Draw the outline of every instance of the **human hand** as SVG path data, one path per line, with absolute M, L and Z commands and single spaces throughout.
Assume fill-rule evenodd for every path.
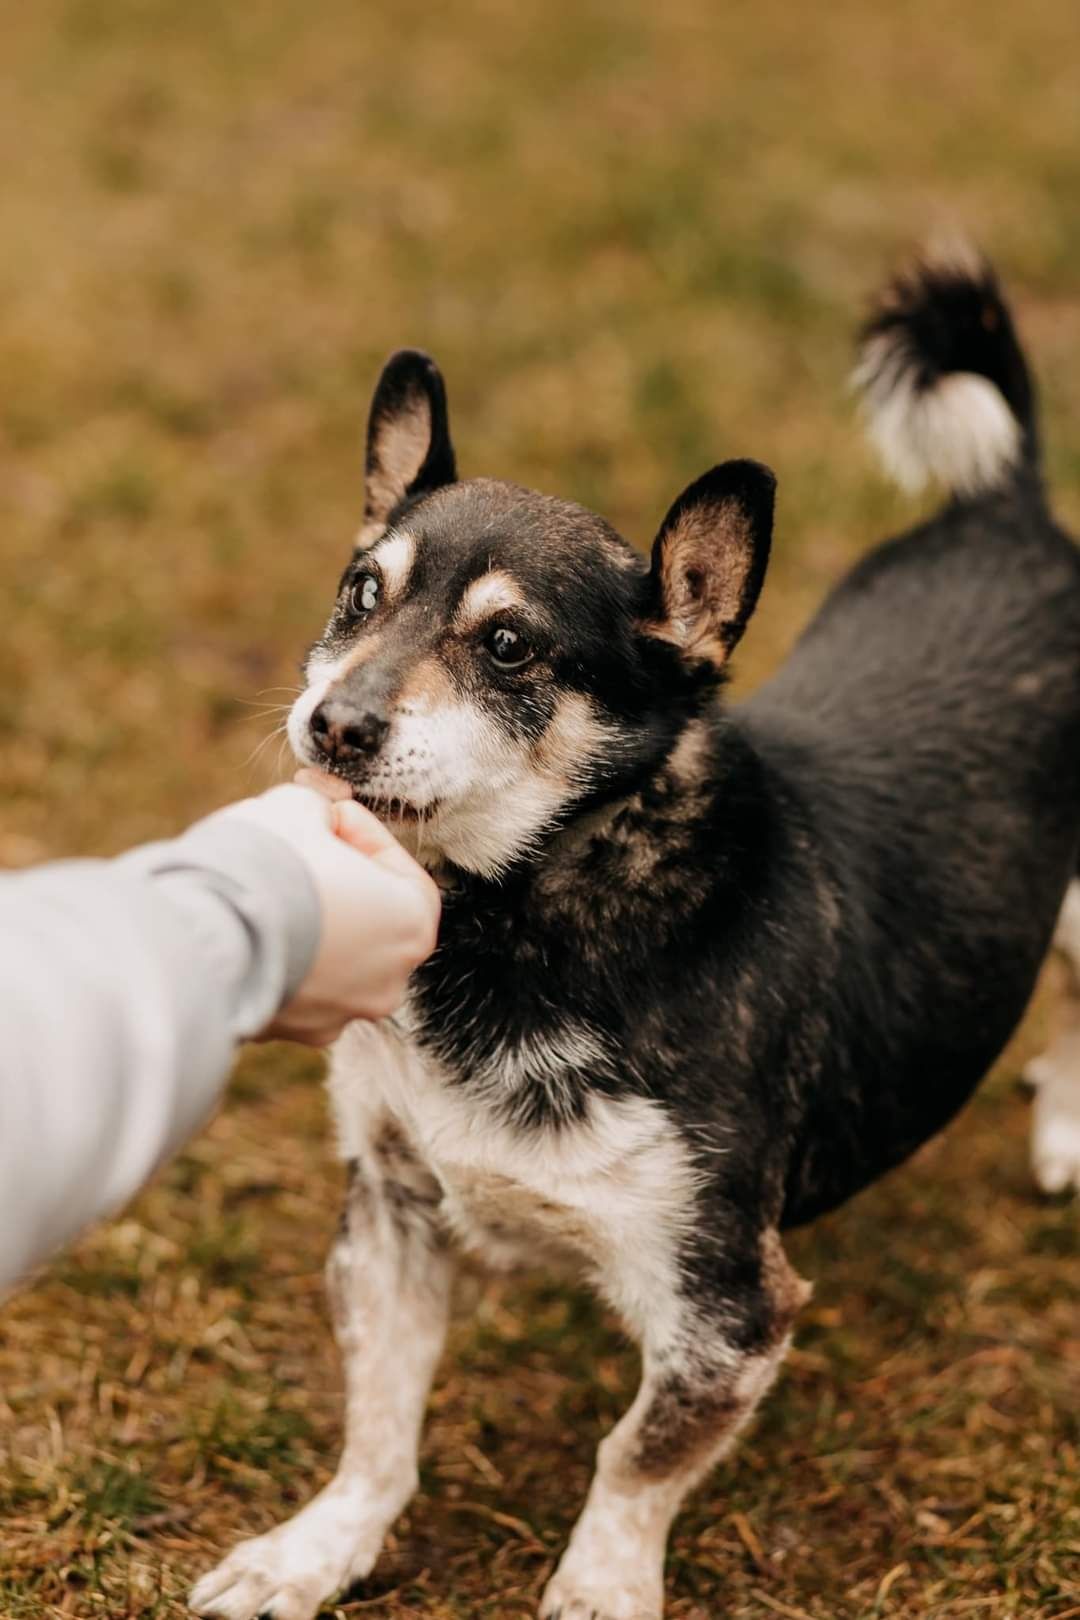
M 439 889 L 374 816 L 350 798 L 330 799 L 320 778 L 318 792 L 312 785 L 288 785 L 228 807 L 218 814 L 255 823 L 283 839 L 306 865 L 318 895 L 321 916 L 320 937 L 314 962 L 298 991 L 260 1038 L 283 1038 L 318 1046 L 331 1043 L 351 1019 L 387 1017 L 402 1003 L 410 975 L 435 947 L 440 909 Z

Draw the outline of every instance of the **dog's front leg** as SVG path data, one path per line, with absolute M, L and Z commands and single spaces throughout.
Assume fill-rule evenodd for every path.
M 659 1620 L 663 1607 L 663 1567 L 669 1527 L 685 1495 L 725 1453 L 774 1379 L 787 1347 L 792 1319 L 810 1291 L 789 1267 L 775 1232 L 764 1240 L 759 1286 L 719 1299 L 704 1291 L 696 1298 L 687 1294 L 659 1337 L 645 1328 L 642 1383 L 632 1407 L 598 1449 L 596 1470 L 587 1501 L 556 1573 L 546 1589 L 540 1608 L 541 1620 Z
M 383 1119 L 362 1158 L 350 1162 L 349 1186 L 341 1227 L 328 1261 L 327 1280 L 336 1337 L 343 1357 L 346 1392 L 346 1433 L 336 1477 L 299 1514 L 265 1535 L 242 1543 L 192 1590 L 191 1605 L 197 1614 L 232 1620 L 311 1620 L 325 1601 L 371 1571 L 388 1528 L 416 1489 L 419 1434 L 429 1387 L 445 1336 L 451 1268 L 440 1221 L 438 1185 L 391 1120 Z

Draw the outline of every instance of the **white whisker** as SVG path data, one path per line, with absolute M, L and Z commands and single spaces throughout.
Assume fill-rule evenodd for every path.
M 242 771 L 251 768 L 271 741 L 287 732 L 284 722 L 272 730 L 258 743 L 241 766 Z

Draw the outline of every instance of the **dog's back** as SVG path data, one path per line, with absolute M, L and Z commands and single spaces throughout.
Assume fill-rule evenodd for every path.
M 1080 553 L 1049 516 L 1041 484 L 1032 389 L 1006 306 L 987 266 L 964 261 L 925 266 L 894 284 L 865 335 L 861 374 L 873 433 L 900 481 L 912 486 L 932 475 L 945 482 L 951 498 L 935 519 L 875 550 L 836 589 L 777 676 L 739 711 L 759 753 L 796 792 L 837 897 L 836 979 L 822 998 L 845 1026 L 808 1116 L 789 1184 L 788 1217 L 803 1220 L 851 1190 L 862 1160 L 866 1178 L 902 1158 L 960 1105 L 994 1058 L 1022 1013 L 1049 940 L 1080 840 Z

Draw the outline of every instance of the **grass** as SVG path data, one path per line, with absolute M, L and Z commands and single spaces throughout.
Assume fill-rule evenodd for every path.
M 398 343 L 427 345 L 447 370 L 461 463 L 594 503 L 642 544 L 677 490 L 722 454 L 753 453 L 777 467 L 781 492 L 774 568 L 740 668 L 749 683 L 773 666 L 831 579 L 873 538 L 912 513 L 877 477 L 854 432 L 844 382 L 859 302 L 902 246 L 943 221 L 960 220 L 990 246 L 1008 277 L 1044 388 L 1049 468 L 1062 514 L 1080 527 L 1080 117 L 1072 4 L 840 0 L 810 12 L 776 1 L 550 0 L 546 3 L 218 5 L 199 0 L 43 0 L 5 16 L 6 96 L 5 250 L 0 270 L 0 569 L 8 605 L 0 648 L 1 861 L 119 850 L 274 778 L 274 745 L 251 761 L 319 623 L 359 510 L 363 415 L 379 360 Z M 967 1114 L 913 1164 L 791 1244 L 796 1265 L 817 1284 L 786 1373 L 754 1429 L 679 1520 L 669 1573 L 674 1620 L 895 1620 L 1061 1620 L 1080 1613 L 1080 1222 L 1075 1209 L 1037 1200 L 1024 1165 L 1028 1106 L 1013 1077 L 1053 999 L 1052 985 L 999 1071 Z M 57 1260 L 0 1321 L 0 1617 L 178 1617 L 188 1581 L 238 1536 L 268 1527 L 332 1471 L 341 1391 L 318 1275 L 340 1191 L 314 1059 L 277 1046 L 244 1055 L 225 1112 L 128 1212 Z M 544 1277 L 497 1284 L 467 1277 L 425 1439 L 421 1489 L 374 1576 L 338 1612 L 397 1620 L 527 1616 L 584 1494 L 592 1448 L 632 1392 L 635 1364 L 613 1325 L 585 1298 Z

